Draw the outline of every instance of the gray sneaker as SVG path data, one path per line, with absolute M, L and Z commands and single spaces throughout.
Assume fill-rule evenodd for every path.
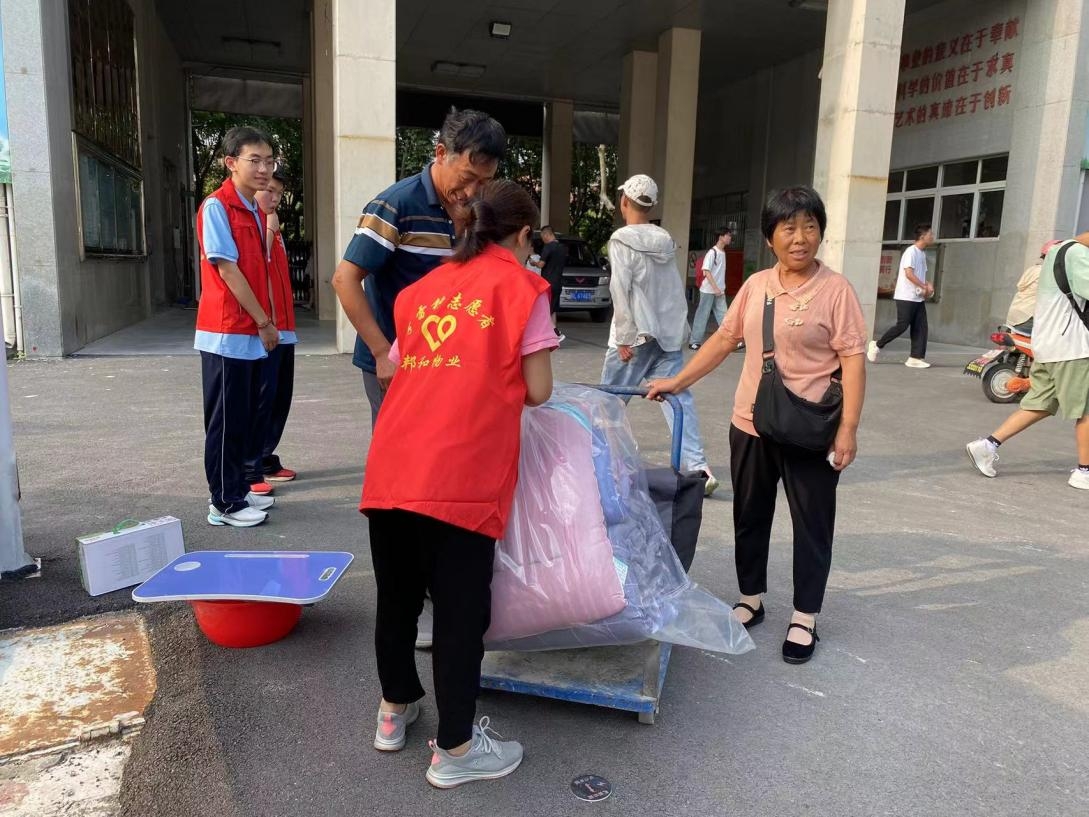
M 519 742 L 498 740 L 503 737 L 489 727 L 490 719 L 484 716 L 473 730 L 472 742 L 469 751 L 464 756 L 456 757 L 438 747 L 434 740 L 430 743 L 433 753 L 431 765 L 426 774 L 426 779 L 432 786 L 443 789 L 452 788 L 468 782 L 501 778 L 513 772 L 520 764 L 523 758 L 523 747 Z
M 414 702 L 407 705 L 405 711 L 401 714 L 379 711 L 377 718 L 377 728 L 374 741 L 374 747 L 381 751 L 400 751 L 406 744 L 406 727 L 416 721 L 420 713 L 420 702 Z
M 996 477 L 997 473 L 994 466 L 999 458 L 996 446 L 986 438 L 980 438 L 966 445 L 967 452 L 973 464 L 986 477 Z

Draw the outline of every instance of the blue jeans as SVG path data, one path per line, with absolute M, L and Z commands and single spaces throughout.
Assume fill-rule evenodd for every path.
M 693 320 L 689 342 L 691 344 L 702 344 L 706 334 L 706 324 L 713 311 L 716 328 L 722 324 L 727 310 L 727 301 L 725 295 L 717 295 L 700 291 L 699 303 Z
M 654 339 L 649 339 L 643 344 L 632 348 L 634 356 L 627 364 L 620 360 L 617 349 L 609 347 L 604 360 L 601 382 L 608 385 L 638 387 L 646 381 L 672 377 L 679 373 L 683 365 L 683 356 L 681 350 L 665 352 Z M 683 417 L 681 471 L 705 471 L 709 469 L 701 440 L 698 417 L 690 391 L 685 390 L 675 395 L 682 405 Z M 663 402 L 661 406 L 671 433 L 673 425 L 673 409 Z

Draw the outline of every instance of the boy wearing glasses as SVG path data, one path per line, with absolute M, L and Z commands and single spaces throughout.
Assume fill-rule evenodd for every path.
M 205 467 L 210 493 L 207 521 L 214 526 L 252 527 L 265 521 L 274 499 L 252 492 L 245 473 L 245 456 L 252 446 L 253 416 L 259 397 L 261 363 L 280 342 L 266 243 L 266 217 L 255 201 L 256 192 L 266 189 L 277 166 L 270 138 L 252 127 L 234 127 L 224 136 L 223 160 L 230 177 L 200 205 L 196 220 L 201 269 L 201 296 L 198 308 L 194 347 L 201 352 L 205 430 Z

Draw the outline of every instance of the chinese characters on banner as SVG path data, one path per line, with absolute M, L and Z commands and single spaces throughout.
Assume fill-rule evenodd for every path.
M 1012 104 L 1013 78 L 1016 56 L 1015 43 L 1020 34 L 1021 20 L 1015 17 L 960 34 L 950 34 L 931 45 L 904 52 L 901 58 L 896 97 L 895 129 L 913 127 L 935 121 L 974 115 Z
M 464 297 L 459 291 L 452 297 L 439 296 L 429 306 L 421 304 L 416 310 L 415 319 L 420 323 L 410 322 L 406 329 L 406 340 L 417 334 L 426 346 L 421 353 L 422 344 L 406 342 L 400 368 L 405 371 L 445 368 L 461 368 L 463 360 L 457 349 L 441 349 L 461 325 L 473 325 L 484 331 L 495 325 L 495 316 L 486 313 L 486 307 L 480 299 Z M 416 353 L 407 354 L 410 350 Z

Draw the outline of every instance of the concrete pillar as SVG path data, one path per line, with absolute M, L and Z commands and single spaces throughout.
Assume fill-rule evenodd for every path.
M 876 307 L 877 280 L 894 120 L 895 93 L 898 71 L 906 0 L 845 0 L 830 4 L 827 18 L 813 185 L 825 201 L 829 221 L 820 255 L 825 264 L 847 276 L 859 295 L 868 327 L 873 325 Z
M 56 219 L 53 193 L 56 182 L 50 128 L 50 102 L 55 109 L 63 103 L 63 112 L 70 108 L 67 83 L 62 76 L 58 89 L 52 65 L 46 66 L 45 33 L 66 24 L 67 6 L 35 0 L 3 0 L 4 81 L 6 86 L 13 197 L 13 228 L 17 237 L 16 251 L 26 348 L 21 351 L 33 357 L 59 356 L 65 353 L 61 298 L 61 271 L 58 261 Z M 71 157 L 70 136 L 66 134 L 69 161 Z
M 657 209 L 662 225 L 672 236 L 677 246 L 676 260 L 679 274 L 685 276 L 691 211 L 698 97 L 701 31 L 690 29 L 674 28 L 661 33 L 658 45 L 656 107 L 654 135 L 654 171 L 651 175 L 659 185 L 659 203 Z
M 0 362 L 0 573 L 25 569 L 32 561 L 23 547 L 20 511 L 18 503 L 18 478 L 12 429 L 6 362 Z M 4 328 L 0 324 L 0 335 Z
M 353 235 L 363 206 L 395 180 L 395 39 L 396 0 L 315 0 L 314 10 L 315 172 L 317 237 L 320 244 L 318 281 L 321 288 L 319 317 L 336 316 L 338 347 L 341 352 L 351 352 L 357 334 L 337 304 L 330 282 L 335 266 Z M 361 27 L 357 21 L 367 19 L 368 25 Z M 361 80 L 368 90 L 360 94 Z
M 542 224 L 551 224 L 557 232 L 564 233 L 571 231 L 570 208 L 573 150 L 573 102 L 569 100 L 555 100 L 545 107 L 542 160 L 542 199 L 541 204 Z
M 650 174 L 654 165 L 654 138 L 656 107 L 658 55 L 654 52 L 632 51 L 623 57 L 618 158 L 618 184 L 637 172 Z M 615 191 L 609 191 L 611 197 Z
M 1081 186 L 1081 162 L 1086 146 L 1089 111 L 1089 85 L 1084 81 L 1089 71 L 1089 0 L 1039 0 L 1026 5 L 1022 30 L 1023 42 L 1017 53 L 1020 64 L 1014 94 L 1015 109 L 998 259 L 999 270 L 1021 270 L 1037 257 L 1039 248 L 1047 239 L 1069 237 L 1075 233 Z

